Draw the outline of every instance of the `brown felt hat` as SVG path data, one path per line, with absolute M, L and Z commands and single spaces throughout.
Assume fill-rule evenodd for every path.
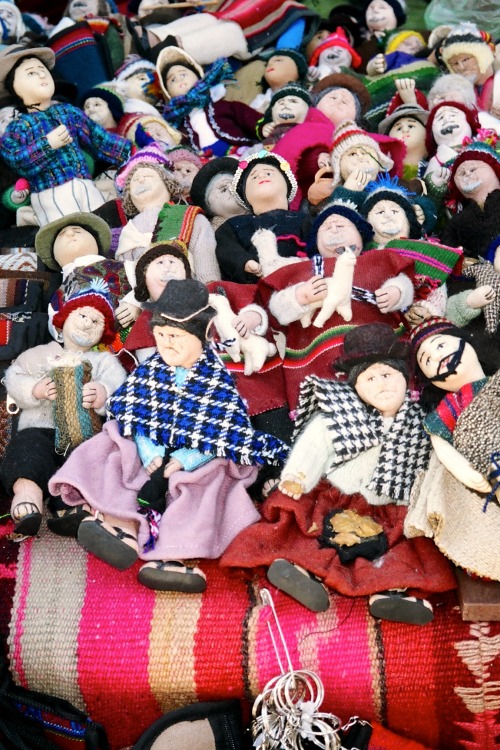
M 5 87 L 5 80 L 16 63 L 22 59 L 34 57 L 40 59 L 46 66 L 50 70 L 55 66 L 55 55 L 52 49 L 44 47 L 36 47 L 32 48 L 22 44 L 6 45 L 0 52 L 0 98 L 6 97 L 9 93 Z

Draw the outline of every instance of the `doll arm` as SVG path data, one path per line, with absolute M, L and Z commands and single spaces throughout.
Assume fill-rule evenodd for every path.
M 92 380 L 88 385 L 92 383 L 98 383 L 106 390 L 106 398 L 110 397 L 124 381 L 126 377 L 126 372 L 116 357 L 108 352 L 100 352 L 94 354 L 95 359 L 91 359 L 92 367 Z M 102 407 L 96 408 L 97 413 L 104 416 L 106 412 L 104 404 Z
M 257 259 L 252 256 L 244 247 L 240 242 L 235 232 L 230 223 L 227 219 L 215 233 L 216 243 L 216 256 L 222 278 L 224 280 L 234 281 L 240 283 L 256 283 L 258 276 L 245 271 L 245 266 L 248 261 L 253 260 L 258 264 Z
M 447 301 L 445 317 L 458 327 L 462 327 L 466 325 L 481 314 L 481 307 L 473 307 L 468 304 L 468 296 L 473 292 L 469 289 L 451 296 Z
M 36 138 L 24 133 L 22 128 L 14 129 L 14 133 L 10 127 L 9 129 L 1 140 L 2 156 L 11 168 L 17 173 L 24 176 L 27 167 L 29 167 L 29 174 L 34 175 L 38 174 L 46 169 L 48 165 L 54 157 L 54 151 L 44 133 L 38 133 Z
M 414 295 L 414 288 L 412 282 L 406 274 L 401 273 L 397 276 L 386 280 L 379 289 L 375 291 L 377 305 L 381 311 L 385 313 L 407 309 L 413 303 Z
M 44 368 L 37 368 L 36 376 L 30 372 L 29 362 L 24 363 L 18 358 L 8 367 L 5 373 L 4 380 L 5 387 L 7 392 L 21 410 L 35 408 L 41 406 L 43 399 L 40 394 L 36 395 L 36 386 L 43 381 L 47 379 L 50 368 L 48 365 Z M 27 360 L 27 351 L 20 355 L 23 360 Z
M 213 228 L 207 218 L 200 214 L 196 216 L 193 226 L 193 230 L 189 244 L 189 254 L 192 260 L 193 275 L 198 280 L 204 283 L 221 279 L 221 274 L 216 255 L 216 240 Z
M 119 166 L 127 161 L 131 153 L 132 144 L 129 140 L 117 135 L 110 133 L 100 125 L 89 118 L 81 111 L 82 123 L 82 127 L 78 129 L 79 140 L 88 152 L 97 159 L 104 161 L 115 166 Z
M 466 458 L 455 449 L 453 445 L 438 435 L 431 435 L 431 442 L 438 458 L 448 471 L 467 487 L 477 492 L 481 492 L 486 493 L 491 491 L 491 486 L 487 479 L 479 472 L 473 468 Z
M 182 466 L 183 470 L 190 472 L 196 469 L 214 459 L 214 455 L 202 453 L 195 449 L 181 448 L 170 453 L 171 457 L 177 460 Z
M 380 75 L 386 72 L 387 68 L 387 63 L 384 54 L 380 53 L 372 58 L 367 64 L 366 68 L 366 72 L 368 76 L 375 76 Z
M 240 309 L 233 324 L 239 335 L 245 338 L 251 333 L 262 336 L 267 332 L 268 324 L 268 317 L 266 311 L 259 305 L 252 303 Z
M 313 489 L 326 473 L 333 457 L 332 441 L 325 420 L 318 414 L 312 417 L 295 441 L 290 454 L 282 471 L 279 488 L 285 494 L 297 499 L 300 495 Z
M 293 285 L 282 290 L 273 292 L 269 301 L 269 310 L 274 317 L 281 325 L 285 326 L 293 322 L 301 319 L 305 315 L 311 312 L 309 304 L 302 305 L 297 299 L 296 292 L 298 288 L 305 285 L 301 283 Z

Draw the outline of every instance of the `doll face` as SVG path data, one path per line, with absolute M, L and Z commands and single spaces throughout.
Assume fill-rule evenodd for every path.
M 98 344 L 104 331 L 105 323 L 105 319 L 102 313 L 94 307 L 88 306 L 82 306 L 72 311 L 65 320 L 63 327 L 63 337 L 64 347 L 69 349 L 76 350 L 80 349 L 87 350 Z
M 307 103 L 299 96 L 288 95 L 281 98 L 273 105 L 272 112 L 272 118 L 273 122 L 280 124 L 304 123 L 309 107 Z
M 270 58 L 265 69 L 264 77 L 270 87 L 274 90 L 287 83 L 297 81 L 299 77 L 297 66 L 293 59 L 288 56 L 276 54 Z
M 342 88 L 336 88 L 324 95 L 317 104 L 316 108 L 324 114 L 335 126 L 344 120 L 349 120 L 356 121 L 357 113 L 356 101 L 353 95 L 348 89 Z
M 418 119 L 411 117 L 402 117 L 395 122 L 389 131 L 389 135 L 402 141 L 406 146 L 408 151 L 421 147 L 425 140 L 426 130 L 424 125 Z
M 147 123 L 145 129 L 150 136 L 157 142 L 165 145 L 166 148 L 175 146 L 175 142 L 164 123 L 155 120 Z
M 321 65 L 325 66 L 333 73 L 341 72 L 341 67 L 350 67 L 352 62 L 352 56 L 347 49 L 339 46 L 337 47 L 334 46 L 327 49 L 322 52 L 321 53 L 318 60 L 318 66 Z
M 274 199 L 277 194 L 287 196 L 288 190 L 288 186 L 285 178 L 280 169 L 266 163 L 254 165 L 248 176 L 245 187 L 245 194 L 246 200 L 254 209 L 254 205 L 262 204 L 267 198 Z
M 340 160 L 340 173 L 344 182 L 350 174 L 354 171 L 360 170 L 368 174 L 374 179 L 380 170 L 379 157 L 375 147 L 363 144 L 364 145 L 354 146 L 346 150 Z
M 464 138 L 472 135 L 471 128 L 467 121 L 465 113 L 454 107 L 445 105 L 440 108 L 435 115 L 432 124 L 432 132 L 434 139 L 438 145 L 444 144 L 450 146 L 461 144 Z
M 125 97 L 136 99 L 153 104 L 158 100 L 152 89 L 152 86 L 155 82 L 155 72 L 151 70 L 139 70 L 125 79 L 124 83 Z
M 0 18 L 3 22 L 6 28 L 7 33 L 9 37 L 14 36 L 16 29 L 18 21 L 18 16 L 16 12 L 7 7 L 2 7 L 0 10 Z
M 472 55 L 465 53 L 463 53 L 451 56 L 448 61 L 448 65 L 451 69 L 453 73 L 459 74 L 463 76 L 474 84 L 481 74 L 477 59 Z
M 383 0 L 373 0 L 368 6 L 365 13 L 365 19 L 368 29 L 373 32 L 377 31 L 392 30 L 397 28 L 397 20 L 394 11 L 390 5 Z
M 180 328 L 166 325 L 167 326 L 154 326 L 153 332 L 158 352 L 165 363 L 170 366 L 180 366 L 188 369 L 192 367 L 201 355 L 203 349 L 202 342 L 194 335 Z
M 245 209 L 237 203 L 231 190 L 233 176 L 229 174 L 218 174 L 209 182 L 206 193 L 206 203 L 211 213 L 215 216 L 221 217 L 225 219 L 245 213 Z
M 181 280 L 186 278 L 186 273 L 184 265 L 180 258 L 167 254 L 154 259 L 147 267 L 145 275 L 145 281 L 149 294 L 150 300 L 157 301 L 169 280 L 176 279 Z
M 99 14 L 98 5 L 98 0 L 71 0 L 68 6 L 67 14 L 72 20 L 76 21 L 87 16 L 96 16 Z
M 97 242 L 94 236 L 83 227 L 76 225 L 69 225 L 60 230 L 53 244 L 53 254 L 54 258 L 61 268 L 78 258 L 87 255 L 99 255 L 99 251 Z
M 358 377 L 354 386 L 357 394 L 362 401 L 374 407 L 385 417 L 392 417 L 396 415 L 403 403 L 406 395 L 407 387 L 406 379 L 402 373 L 386 364 L 381 362 L 376 362 L 361 373 Z
M 456 186 L 463 195 L 467 198 L 474 199 L 477 192 L 481 190 L 484 186 L 488 186 L 490 192 L 500 187 L 500 181 L 493 168 L 488 164 L 480 160 L 471 159 L 463 162 L 459 165 L 455 173 L 454 180 Z
M 421 40 L 415 35 L 410 35 L 401 42 L 397 47 L 397 51 L 405 53 L 411 55 L 416 55 L 424 46 Z
M 28 108 L 38 104 L 49 105 L 55 90 L 53 79 L 50 72 L 42 62 L 36 58 L 25 58 L 20 64 L 16 70 L 14 75 L 13 86 L 14 91 Z
M 170 200 L 170 193 L 160 174 L 153 169 L 147 166 L 140 166 L 134 172 L 130 180 L 129 187 L 130 198 L 138 210 L 141 211 L 150 206 L 163 205 Z
M 390 200 L 379 200 L 367 214 L 367 219 L 374 229 L 374 240 L 379 243 L 385 243 L 394 238 L 401 238 L 409 236 L 410 230 L 408 219 L 402 207 L 398 204 Z
M 355 225 L 346 217 L 337 214 L 333 214 L 326 218 L 319 228 L 317 234 L 317 249 L 321 256 L 326 258 L 337 257 L 343 253 L 345 247 L 354 246 L 356 257 L 361 253 L 363 243 L 361 236 Z
M 186 160 L 177 160 L 173 169 L 178 181 L 184 190 L 190 191 L 191 186 L 194 178 L 199 169 L 193 162 Z
M 83 109 L 86 115 L 95 122 L 96 122 L 105 128 L 111 128 L 116 127 L 117 124 L 112 115 L 107 102 L 103 99 L 99 97 L 90 97 L 84 101 Z
M 184 95 L 188 93 L 198 81 L 199 79 L 195 72 L 180 64 L 178 65 L 173 65 L 168 71 L 165 81 L 165 86 L 170 96 L 173 97 Z
M 424 340 L 417 351 L 416 358 L 418 366 L 426 377 L 432 380 L 437 376 L 448 375 L 444 380 L 433 381 L 436 386 L 447 391 L 456 391 L 469 380 L 466 374 L 474 370 L 478 363 L 477 355 L 470 344 L 466 342 L 461 354 L 460 349 L 463 341 L 457 337 L 445 334 L 436 334 Z

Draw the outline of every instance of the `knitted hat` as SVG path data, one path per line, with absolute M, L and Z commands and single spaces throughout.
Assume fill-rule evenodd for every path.
M 102 83 L 95 86 L 86 92 L 86 93 L 82 98 L 82 107 L 87 99 L 95 97 L 104 100 L 108 105 L 112 116 L 117 124 L 124 115 L 124 99 L 111 84 Z
M 425 127 L 429 117 L 429 112 L 417 104 L 402 104 L 394 109 L 391 114 L 384 118 L 378 125 L 378 132 L 382 134 L 388 134 L 394 124 L 400 119 L 406 117 L 410 117 L 416 119 Z
M 141 125 L 144 130 L 147 134 L 149 124 L 153 123 L 157 123 L 166 129 L 175 144 L 180 143 L 183 135 L 159 115 L 140 113 L 125 113 L 119 123 L 117 134 L 135 143 L 135 136 L 138 125 Z
M 490 165 L 500 180 L 500 154 L 491 146 L 486 143 L 480 141 L 476 141 L 464 147 L 453 163 L 450 174 L 448 196 L 452 204 L 463 200 L 462 195 L 455 184 L 454 179 L 458 167 L 464 162 L 468 160 L 475 160 L 482 161 Z
M 262 52 L 258 57 L 266 62 L 274 56 L 289 57 L 295 62 L 297 68 L 299 81 L 305 79 L 308 69 L 308 64 L 306 58 L 301 53 L 294 49 L 288 48 L 280 48 L 276 49 L 272 49 Z M 267 85 L 266 81 L 264 85 Z
M 275 153 L 263 149 L 258 152 L 252 154 L 243 160 L 239 161 L 237 169 L 232 182 L 231 189 L 238 203 L 248 210 L 250 207 L 245 198 L 245 191 L 246 181 L 250 172 L 255 165 L 255 162 L 269 164 L 281 170 L 288 186 L 287 197 L 289 205 L 297 193 L 298 185 L 289 163 L 282 157 Z
M 186 161 L 190 162 L 200 169 L 203 164 L 203 162 L 199 155 L 192 149 L 186 146 L 181 146 L 181 145 L 167 150 L 166 155 L 173 165 L 180 161 Z
M 332 186 L 333 190 L 341 181 L 340 165 L 341 159 L 345 152 L 351 148 L 358 146 L 368 146 L 376 152 L 380 168 L 388 172 L 394 165 L 393 160 L 384 154 L 380 149 L 379 145 L 371 136 L 368 132 L 359 128 L 355 122 L 346 120 L 336 128 L 331 148 L 331 154 L 333 174 Z
M 422 228 L 417 218 L 412 202 L 413 194 L 408 191 L 398 182 L 397 178 L 391 179 L 382 174 L 377 180 L 369 183 L 365 190 L 367 196 L 362 206 L 361 210 L 364 217 L 368 217 L 368 215 L 374 206 L 382 200 L 392 201 L 402 208 L 408 220 L 409 226 L 409 235 L 410 239 L 416 239 L 422 237 Z
M 396 51 L 401 43 L 407 39 L 414 36 L 419 39 L 425 48 L 426 43 L 424 38 L 420 32 L 412 30 L 404 30 L 399 30 L 391 32 L 388 34 L 385 40 L 385 54 L 389 54 Z
M 317 253 L 317 236 L 320 228 L 326 219 L 332 215 L 340 215 L 347 219 L 355 225 L 362 238 L 363 244 L 370 242 L 374 234 L 372 226 L 361 216 L 353 202 L 339 199 L 327 205 L 316 217 L 307 238 L 306 250 L 310 257 Z
M 368 323 L 351 328 L 345 335 L 343 343 L 343 354 L 333 363 L 336 369 L 348 372 L 355 366 L 362 364 L 368 365 L 385 360 L 407 360 L 410 350 L 408 343 L 401 340 L 395 333 L 391 326 L 385 323 Z
M 453 72 L 450 63 L 450 59 L 455 56 L 461 54 L 471 55 L 477 60 L 480 71 L 483 75 L 493 63 L 495 58 L 494 53 L 495 47 L 490 36 L 487 32 L 479 30 L 475 24 L 467 22 L 463 22 L 452 28 L 444 40 L 441 47 L 441 56 L 448 69 Z
M 146 302 L 149 298 L 149 293 L 146 284 L 146 273 L 148 266 L 156 259 L 166 255 L 170 255 L 180 259 L 183 263 L 186 274 L 186 278 L 191 278 L 191 269 L 187 258 L 188 250 L 184 242 L 180 240 L 175 239 L 168 242 L 159 242 L 152 244 L 149 248 L 140 258 L 137 262 L 135 270 L 136 284 L 134 291 L 135 298 L 140 302 Z
M 312 106 L 312 101 L 311 96 L 305 87 L 298 83 L 291 82 L 286 84 L 275 91 L 265 112 L 261 122 L 261 126 L 272 121 L 272 110 L 274 106 L 279 100 L 289 96 L 299 97 L 301 99 L 310 107 Z
M 230 157 L 219 157 L 211 160 L 202 166 L 195 176 L 192 183 L 190 194 L 193 205 L 198 206 L 202 209 L 207 216 L 211 217 L 211 213 L 206 198 L 207 192 L 212 179 L 217 176 L 223 174 L 234 176 L 238 168 L 238 163 L 237 159 Z
M 460 330 L 450 321 L 443 317 L 433 316 L 427 318 L 421 323 L 411 330 L 409 339 L 413 356 L 415 357 L 421 344 L 429 337 L 439 334 L 460 336 Z
M 137 54 L 130 54 L 125 59 L 121 66 L 115 71 L 115 80 L 120 81 L 124 81 L 139 72 L 147 70 L 152 71 L 156 71 L 155 64 Z
M 85 213 L 77 212 L 62 217 L 44 226 L 38 230 L 35 239 L 35 250 L 39 257 L 47 268 L 56 271 L 60 271 L 61 267 L 54 258 L 53 251 L 54 242 L 61 230 L 68 226 L 79 226 L 83 228 L 93 235 L 97 241 L 99 253 L 106 257 L 110 250 L 112 234 L 110 229 L 105 220 L 92 213 Z
M 383 0 L 393 9 L 396 19 L 397 25 L 398 27 L 402 25 L 406 22 L 407 15 L 406 14 L 406 4 L 405 0 Z M 368 0 L 365 6 L 365 12 L 369 5 L 371 4 L 372 0 Z
M 433 107 L 429 114 L 426 127 L 426 146 L 429 156 L 433 156 L 437 149 L 437 145 L 433 135 L 432 130 L 434 119 L 438 111 L 443 107 L 452 107 L 458 109 L 464 113 L 467 121 L 471 129 L 473 137 L 477 133 L 481 126 L 478 117 L 478 110 L 474 107 L 469 107 L 460 102 L 448 101 L 443 101 Z
M 29 47 L 23 44 L 13 44 L 4 46 L 0 51 L 0 98 L 7 96 L 9 93 L 5 86 L 5 80 L 16 63 L 24 58 L 36 58 L 42 61 L 50 71 L 55 66 L 55 54 L 50 48 L 40 47 Z
M 96 282 L 79 290 L 62 302 L 60 308 L 53 317 L 53 324 L 55 328 L 62 330 L 64 324 L 70 313 L 82 307 L 94 307 L 104 316 L 105 326 L 99 343 L 107 345 L 113 341 L 116 336 L 114 310 L 109 295 L 109 289 L 107 284 L 101 280 L 97 280 Z
M 344 31 L 341 27 L 338 27 L 334 33 L 325 38 L 319 46 L 315 48 L 309 60 L 309 66 L 316 66 L 322 52 L 332 47 L 340 47 L 348 51 L 352 58 L 351 65 L 352 68 L 358 68 L 361 64 L 362 60 L 359 54 L 353 49 L 348 40 Z
M 370 106 L 370 95 L 367 88 L 360 79 L 353 75 L 345 73 L 333 73 L 323 78 L 319 81 L 315 83 L 311 91 L 314 97 L 315 106 L 321 99 L 321 98 L 335 88 L 344 88 L 348 90 L 358 98 L 361 106 L 361 115 L 363 115 Z
M 168 93 L 164 79 L 169 68 L 177 64 L 186 66 L 194 71 L 200 79 L 204 77 L 204 71 L 202 66 L 190 55 L 181 48 L 174 46 L 169 46 L 162 49 L 158 56 L 156 64 L 156 69 L 159 79 L 160 86 L 164 96 L 167 101 L 172 97 Z
M 200 281 L 193 279 L 178 280 L 172 279 L 166 286 L 158 300 L 154 302 L 145 303 L 144 307 L 152 313 L 151 326 L 159 325 L 170 326 L 184 330 L 194 335 L 204 343 L 206 342 L 209 327 L 217 312 L 209 303 L 209 294 L 206 286 Z
M 116 175 L 115 182 L 117 189 L 121 191 L 124 187 L 130 172 L 139 164 L 144 165 L 153 164 L 162 166 L 168 169 L 172 169 L 172 163 L 166 155 L 156 143 L 151 143 L 150 145 L 142 149 L 136 151 L 118 171 Z

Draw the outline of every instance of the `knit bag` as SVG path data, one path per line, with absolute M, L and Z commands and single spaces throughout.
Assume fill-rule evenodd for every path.
M 58 366 L 53 368 L 50 375 L 56 386 L 57 395 L 53 403 L 53 413 L 55 428 L 55 447 L 57 452 L 63 455 L 97 433 L 101 431 L 102 423 L 100 418 L 93 408 L 87 409 L 82 406 L 82 394 L 83 386 L 92 379 L 92 365 L 87 361 L 74 362 L 72 357 L 58 361 Z

